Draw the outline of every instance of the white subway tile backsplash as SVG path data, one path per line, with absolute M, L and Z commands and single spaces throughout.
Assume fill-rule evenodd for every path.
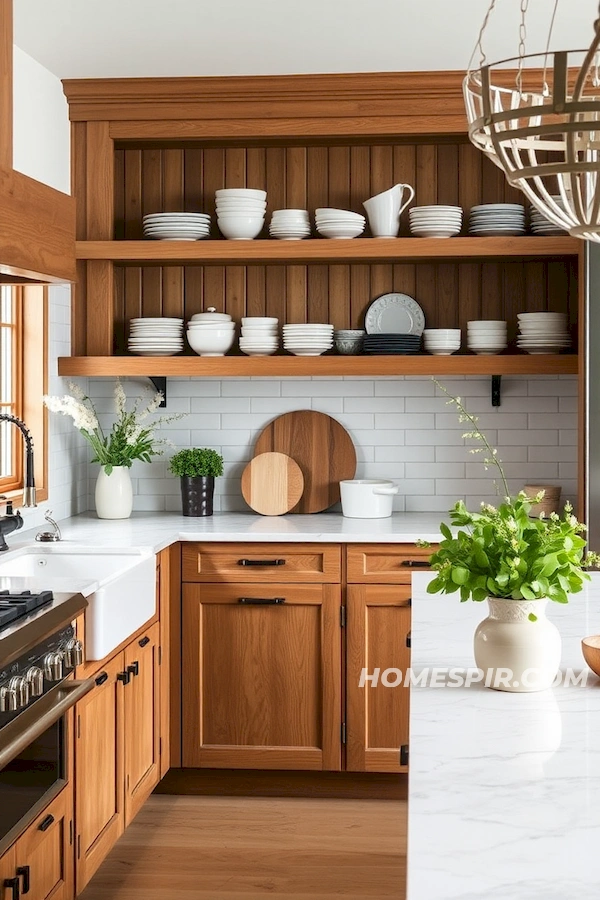
M 331 414 L 349 430 L 357 450 L 357 477 L 384 478 L 399 482 L 401 492 L 394 500 L 394 510 L 445 512 L 461 497 L 477 508 L 482 499 L 495 503 L 494 470 L 485 471 L 479 454 L 471 454 L 468 449 L 479 444 L 461 437 L 470 425 L 458 422 L 455 407 L 446 405 L 445 398 L 431 379 L 415 377 L 376 379 L 308 378 L 282 379 L 168 379 L 168 412 L 190 410 L 191 415 L 162 429 L 162 436 L 170 438 L 178 447 L 207 446 L 221 451 L 225 460 L 225 475 L 216 482 L 215 510 L 240 511 L 248 509 L 241 496 L 239 481 L 244 467 L 252 457 L 255 438 L 273 417 L 287 411 L 310 408 Z M 561 483 L 565 500 L 574 497 L 576 490 L 576 378 L 543 376 L 534 378 L 503 377 L 501 407 L 491 408 L 490 379 L 473 377 L 442 379 L 446 388 L 464 398 L 467 409 L 479 417 L 479 424 L 505 465 L 511 491 L 520 489 L 528 480 Z M 167 473 L 167 460 L 157 460 L 150 465 L 134 465 L 135 508 L 180 511 L 179 483 Z M 64 464 L 64 453 L 81 452 L 80 438 L 64 420 L 56 435 L 57 476 L 66 479 L 69 466 Z M 112 398 L 113 380 L 89 380 L 89 393 L 95 398 Z M 129 396 L 138 396 L 146 383 L 139 379 L 125 382 Z M 90 466 L 90 493 L 94 484 L 98 466 Z M 83 480 L 89 452 L 84 447 Z

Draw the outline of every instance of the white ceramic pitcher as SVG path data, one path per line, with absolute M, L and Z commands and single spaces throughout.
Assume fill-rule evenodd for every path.
M 399 184 L 363 202 L 368 218 L 371 231 L 374 237 L 397 237 L 399 230 L 401 212 L 411 203 L 415 193 L 414 190 L 409 184 Z M 409 192 L 408 199 L 403 204 L 402 200 L 405 190 Z

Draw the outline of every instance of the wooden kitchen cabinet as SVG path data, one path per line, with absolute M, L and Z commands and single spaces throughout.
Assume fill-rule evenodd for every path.
M 339 545 L 319 543 L 314 544 L 268 543 L 246 544 L 218 543 L 199 546 L 190 542 L 182 546 L 182 576 L 184 582 L 203 582 L 280 583 L 284 582 L 319 583 L 338 583 L 341 575 L 341 549 Z
M 342 737 L 340 585 L 284 583 L 252 584 L 185 584 L 183 588 L 183 765 L 191 767 L 305 770 L 340 770 Z
M 76 875 L 77 893 L 81 892 L 123 831 L 124 822 L 123 716 L 122 682 L 118 680 L 124 670 L 124 653 L 118 653 L 95 677 L 96 687 L 78 703 L 76 708 L 75 801 L 77 838 L 76 847 Z
M 160 779 L 160 678 L 159 655 L 159 627 L 156 623 L 140 638 L 131 643 L 124 654 L 124 669 L 131 679 L 122 692 L 124 720 L 123 724 L 124 746 L 123 752 L 125 783 L 125 826 L 129 825 Z
M 13 900 L 14 894 L 10 882 L 17 877 L 16 872 L 16 848 L 13 844 L 0 858 L 0 900 Z
M 411 619 L 410 602 L 411 588 L 407 585 L 349 585 L 347 596 L 347 680 L 346 685 L 347 707 L 347 769 L 351 771 L 400 772 L 407 770 L 407 762 L 400 758 L 408 751 L 409 737 L 409 687 L 404 686 L 405 674 L 410 665 L 409 635 Z M 371 677 L 375 671 L 378 676 L 377 683 L 367 680 L 361 688 L 361 677 L 364 671 Z M 400 682 L 396 684 L 399 669 L 402 674 Z
M 347 579 L 349 583 L 388 584 L 405 584 L 410 585 L 413 572 L 429 569 L 429 558 L 438 548 L 438 544 L 425 548 L 410 544 L 354 544 L 347 547 Z

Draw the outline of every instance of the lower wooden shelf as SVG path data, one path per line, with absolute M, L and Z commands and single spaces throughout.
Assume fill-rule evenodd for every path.
M 228 356 L 211 358 L 194 356 L 156 357 L 115 356 L 111 357 L 61 357 L 58 362 L 59 376 L 109 376 L 235 377 L 268 376 L 279 377 L 310 376 L 362 376 L 367 377 L 400 376 L 503 375 L 559 375 L 578 374 L 578 356 L 573 354 L 565 355 L 506 355 L 494 356 L 463 355 L 447 357 L 425 355 L 407 356 L 357 356 L 329 355 L 318 357 L 299 357 L 280 355 L 265 357 Z

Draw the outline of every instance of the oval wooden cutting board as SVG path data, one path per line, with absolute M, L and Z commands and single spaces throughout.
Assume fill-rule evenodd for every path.
M 304 478 L 304 491 L 298 503 L 290 512 L 308 514 L 324 511 L 340 500 L 339 481 L 354 478 L 356 470 L 356 453 L 351 437 L 341 424 L 328 415 L 310 410 L 301 410 L 279 416 L 266 427 L 257 439 L 254 451 L 255 457 L 269 451 L 283 453 L 291 457 L 298 463 Z
M 299 465 L 290 457 L 280 452 L 265 452 L 255 457 L 245 468 L 241 480 L 241 490 L 246 503 L 255 511 L 263 515 L 276 516 L 289 512 L 300 500 L 304 487 L 304 479 Z

